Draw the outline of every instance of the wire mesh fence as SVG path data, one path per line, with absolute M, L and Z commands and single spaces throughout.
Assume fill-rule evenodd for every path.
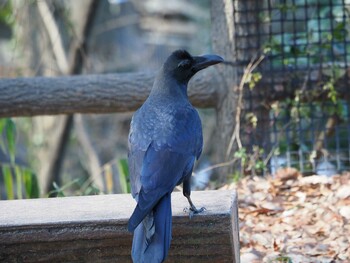
M 268 159 L 268 170 L 273 173 L 281 166 L 289 166 L 297 168 L 304 173 L 330 174 L 350 169 L 350 118 L 349 113 L 350 99 L 349 84 L 350 72 L 349 68 L 350 54 L 350 0 L 255 0 L 241 1 L 235 0 L 235 46 L 237 62 L 241 65 L 247 65 L 251 58 L 265 52 L 265 58 L 250 78 L 244 90 L 244 114 L 242 114 L 242 139 L 246 147 L 251 150 L 256 145 L 263 149 L 261 158 Z M 238 69 L 242 76 L 244 67 Z

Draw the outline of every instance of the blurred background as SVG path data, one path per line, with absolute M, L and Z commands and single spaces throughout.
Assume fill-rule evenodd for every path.
M 233 0 L 234 10 L 234 61 L 228 61 L 225 67 L 233 67 L 238 76 L 233 85 L 241 86 L 242 101 L 233 103 L 242 110 L 238 117 L 239 137 L 242 144 L 217 145 L 214 139 L 222 132 L 217 130 L 217 113 L 215 109 L 199 109 L 204 131 L 204 152 L 195 170 L 194 189 L 215 189 L 246 175 L 258 175 L 275 174 L 280 168 L 293 167 L 306 176 L 314 174 L 329 176 L 350 170 L 350 116 L 349 112 L 350 8 L 350 0 Z M 0 0 L 0 74 L 2 78 L 134 72 L 155 72 L 172 51 L 181 48 L 187 49 L 192 55 L 212 52 L 210 5 L 210 0 L 176 0 L 172 1 L 150 0 L 141 1 L 131 0 L 74 0 L 29 1 L 21 0 Z M 129 191 L 127 161 L 127 136 L 132 113 L 102 115 L 44 116 L 29 118 L 14 118 L 0 119 L 0 162 L 2 175 L 0 179 L 0 195 L 2 199 L 47 196 L 81 195 L 103 193 L 121 193 Z M 224 176 L 222 170 L 212 169 L 217 163 L 231 167 Z M 225 152 L 228 147 L 227 153 L 234 152 L 224 160 L 217 157 L 217 149 Z M 232 127 L 237 127 L 237 118 L 233 118 Z
M 181 1 L 166 1 L 154 0 L 140 1 L 114 0 L 88 1 L 84 0 L 70 1 L 60 0 L 46 1 L 0 0 L 0 78 L 47 76 L 57 76 L 71 74 L 93 74 L 125 72 L 155 72 L 173 50 L 183 48 L 194 54 L 208 53 L 211 49 L 210 20 L 210 0 Z M 45 196 L 105 193 L 119 193 L 128 191 L 126 158 L 127 154 L 127 137 L 132 113 L 119 114 L 60 116 L 44 116 L 29 118 L 0 119 L 0 129 L 2 133 L 0 156 L 1 171 L 3 175 L 0 179 L 0 193 L 2 199 L 13 198 Z M 212 127 L 215 120 L 214 110 L 201 110 L 205 127 Z M 205 136 L 210 136 L 209 129 Z M 209 146 L 204 155 L 210 151 Z

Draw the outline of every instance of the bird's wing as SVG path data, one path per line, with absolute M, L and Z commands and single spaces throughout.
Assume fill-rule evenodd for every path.
M 181 108 L 175 111 L 173 124 L 170 128 L 171 130 L 164 131 L 164 139 L 160 144 L 160 148 L 167 145 L 172 151 L 185 154 L 191 154 L 198 158 L 201 154 L 203 143 L 201 122 L 197 112 L 192 106 Z
M 136 112 L 132 120 L 129 138 L 129 153 L 128 157 L 129 161 L 130 176 L 133 196 L 136 198 L 143 184 L 141 177 L 148 178 L 146 174 L 146 162 L 155 163 L 163 162 L 167 164 L 173 161 L 179 163 L 178 157 L 167 154 L 162 154 L 168 151 L 186 156 L 191 156 L 192 167 L 194 162 L 193 157 L 198 158 L 201 154 L 203 142 L 201 123 L 197 111 L 191 106 L 186 107 L 179 107 L 175 110 L 169 107 L 161 111 L 157 111 L 149 108 L 145 109 L 142 108 Z M 154 174 L 154 187 L 160 186 L 163 180 L 174 180 L 176 185 L 177 181 L 176 176 L 169 174 L 169 178 L 164 179 Z M 149 157 L 145 160 L 145 153 L 151 150 L 148 156 L 154 156 L 154 158 Z M 156 156 L 152 151 L 159 152 L 160 156 Z M 159 166 L 158 169 L 166 169 Z M 172 190 L 169 187 L 168 191 Z M 180 167 L 177 169 L 181 171 Z
M 201 124 L 197 111 L 191 107 L 178 108 L 174 111 L 170 108 L 166 108 L 161 111 L 157 111 L 147 110 L 147 117 L 142 110 L 135 113 L 132 121 L 129 139 L 129 160 L 132 189 L 132 193 L 137 200 L 138 204 L 134 212 L 129 221 L 129 230 L 133 230 L 153 208 L 164 195 L 172 191 L 177 184 L 181 183 L 185 176 L 189 174 L 192 170 L 196 157 L 199 157 L 202 147 L 202 133 Z
M 128 143 L 129 150 L 128 153 L 128 159 L 131 189 L 133 197 L 137 199 L 137 196 L 141 188 L 141 181 L 140 179 L 142 166 L 145 154 L 152 141 L 153 127 L 155 122 L 153 122 L 154 117 L 151 111 L 150 116 L 145 116 L 143 109 L 144 108 L 140 108 L 134 115 L 131 122 Z
M 137 200 L 138 204 L 129 220 L 129 230 L 133 231 L 137 226 L 153 208 L 163 196 L 171 192 L 177 184 L 182 181 L 184 174 L 188 174 L 192 169 L 196 157 L 191 154 L 186 154 L 174 152 L 167 147 L 157 151 L 155 146 L 152 142 L 144 155 L 140 178 L 140 184 L 141 188 L 137 194 Z

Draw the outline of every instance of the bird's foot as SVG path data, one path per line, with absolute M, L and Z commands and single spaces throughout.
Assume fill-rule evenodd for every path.
M 204 207 L 203 207 L 199 209 L 196 208 L 191 199 L 189 194 L 187 195 L 185 195 L 188 200 L 189 204 L 190 204 L 190 208 L 185 208 L 184 211 L 189 213 L 190 220 L 195 214 L 203 213 L 202 212 L 207 209 Z
M 198 209 L 194 206 L 190 206 L 192 207 L 186 208 L 188 207 L 184 208 L 184 212 L 189 214 L 189 218 L 191 219 L 195 214 L 197 214 L 201 213 L 207 209 L 204 207 L 200 207 L 202 208 Z

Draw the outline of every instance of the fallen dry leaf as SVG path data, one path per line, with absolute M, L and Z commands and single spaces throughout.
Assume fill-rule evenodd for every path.
M 348 206 L 342 206 L 344 207 L 340 207 L 339 212 L 339 214 L 349 220 L 350 220 L 350 207 Z
M 337 198 L 344 199 L 350 197 L 350 186 L 348 185 L 344 185 L 342 186 L 337 190 L 336 195 Z
M 227 185 L 227 189 L 236 188 L 239 196 L 239 209 L 241 248 L 242 262 L 289 262 L 314 262 L 350 262 L 350 172 L 331 177 L 317 176 L 302 177 L 295 170 L 280 170 L 278 176 L 272 177 L 245 177 L 236 185 Z
M 284 181 L 292 179 L 296 179 L 302 176 L 300 172 L 297 169 L 289 167 L 285 167 L 287 168 L 282 168 L 278 169 L 274 176 L 277 179 Z

